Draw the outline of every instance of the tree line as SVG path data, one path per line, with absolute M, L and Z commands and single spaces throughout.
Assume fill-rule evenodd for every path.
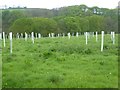
M 53 32 L 53 33 L 57 33 L 78 32 L 93 31 L 97 31 L 99 32 L 103 30 L 106 32 L 108 32 L 113 31 L 118 32 L 118 27 L 117 8 L 113 9 L 102 8 L 96 7 L 88 7 L 85 5 L 74 5 L 76 6 L 71 6 L 58 8 L 50 9 L 35 8 L 17 9 L 8 9 L 2 10 L 2 14 L 0 14 L 2 17 L 2 30 L 7 33 L 11 31 L 14 33 L 21 33 L 28 32 L 26 33 L 34 32 L 38 32 L 44 35 L 48 35 L 46 34 Z

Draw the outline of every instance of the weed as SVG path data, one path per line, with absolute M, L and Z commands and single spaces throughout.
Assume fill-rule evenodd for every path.
M 87 54 L 91 54 L 92 53 L 91 49 L 87 48 L 85 50 L 84 48 L 84 53 Z
M 47 59 L 52 55 L 52 52 L 51 52 L 45 51 L 47 52 L 43 52 L 43 56 L 46 60 Z
M 7 56 L 5 61 L 7 62 L 11 62 L 13 58 L 12 57 L 10 54 L 9 56 Z M 4 61 L 3 60 L 3 62 L 4 62 Z
M 61 82 L 63 79 L 63 78 L 58 75 L 53 74 L 49 76 L 48 79 L 49 82 L 52 83 L 56 84 Z
M 100 65 L 104 65 L 104 61 L 102 61 L 101 60 Z
M 57 61 L 65 61 L 65 57 L 63 56 L 59 56 L 58 58 L 57 56 Z
M 33 66 L 32 60 L 26 60 L 24 61 L 25 65 L 30 67 Z
M 109 49 L 111 48 L 107 45 L 104 45 L 103 48 L 107 50 L 108 49 Z

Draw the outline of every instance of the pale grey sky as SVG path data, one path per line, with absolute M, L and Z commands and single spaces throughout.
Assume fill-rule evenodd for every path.
M 11 7 L 14 6 L 19 6 L 17 5 L 22 6 L 27 6 L 29 8 L 49 8 L 47 9 L 57 8 L 65 6 L 77 5 L 84 4 L 90 7 L 97 6 L 101 8 L 101 7 L 106 8 L 111 8 L 109 9 L 114 8 L 116 8 L 118 5 L 119 0 L 0 0 L 0 7 L 3 7 L 4 5 L 11 6 Z

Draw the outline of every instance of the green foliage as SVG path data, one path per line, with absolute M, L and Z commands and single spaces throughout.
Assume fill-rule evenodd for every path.
M 19 10 L 14 10 L 12 11 L 6 10 L 2 12 L 2 24 L 3 28 L 2 26 L 3 31 L 8 32 L 9 27 L 13 24 L 14 21 L 20 18 L 22 18 L 26 17 L 25 13 Z
M 68 16 L 66 17 L 56 17 L 52 19 L 54 19 L 54 21 L 55 19 L 58 24 L 60 31 L 65 33 L 70 32 L 82 32 L 89 31 L 89 20 L 88 22 L 87 18 L 83 18 L 75 16 L 73 17 Z
M 53 13 L 48 9 L 44 9 L 40 8 L 42 9 L 36 8 L 37 9 L 31 8 L 27 8 L 26 7 L 25 12 L 29 17 L 41 17 L 48 18 L 49 16 L 49 18 L 53 16 Z
M 80 31 L 80 26 L 77 18 L 75 17 L 66 17 L 62 19 L 61 18 L 58 22 L 58 25 L 63 32 L 75 32 Z
M 62 77 L 58 76 L 60 75 L 55 75 L 53 74 L 48 77 L 48 81 L 51 83 L 56 84 L 60 83 L 62 81 Z
M 76 18 L 79 20 L 79 24 L 81 29 L 81 32 L 91 31 L 90 27 L 89 29 L 90 24 L 89 20 L 86 18 Z
M 112 19 L 111 17 L 107 17 L 104 19 L 103 26 L 104 24 L 103 28 L 104 26 L 104 30 L 108 30 L 105 32 L 108 32 L 113 31 L 118 32 L 118 20 Z M 117 16 L 116 15 L 116 17 L 117 17 Z
M 105 31 L 104 27 L 103 29 L 104 25 L 104 18 L 101 16 L 94 15 L 94 16 L 87 17 L 89 21 L 89 31 L 95 31 L 93 32 L 98 31 L 98 32 L 104 30 Z
M 29 32 L 32 30 L 34 32 L 39 32 L 46 36 L 46 34 L 52 32 L 56 33 L 60 33 L 64 32 L 64 33 L 68 32 L 72 32 L 81 31 L 81 32 L 88 31 L 100 31 L 104 30 L 106 32 L 114 31 L 118 32 L 118 27 L 117 8 L 114 9 L 100 8 L 96 6 L 92 7 L 89 7 L 85 5 L 76 5 L 72 6 L 64 7 L 48 10 L 50 9 L 37 9 L 39 8 L 33 9 L 29 8 L 23 9 L 11 9 L 3 10 L 2 13 L 2 20 L 0 20 L 2 24 L 2 26 L 0 26 L 3 30 L 4 31 L 8 33 L 11 27 L 18 27 L 13 25 L 17 20 L 18 19 L 25 18 L 25 17 L 29 18 L 30 17 L 35 19 L 28 23 L 32 23 L 32 21 L 35 22 L 29 28 L 28 24 L 20 27 L 22 29 L 14 30 L 11 31 L 23 32 L 24 31 Z M 26 29 L 26 27 L 27 25 L 30 30 L 28 30 Z M 24 21 L 25 20 L 21 21 L 23 23 Z M 23 28 L 23 31 L 22 30 Z
M 14 33 L 19 33 L 17 32 L 22 33 L 28 32 L 26 33 L 28 33 L 32 32 L 33 21 L 29 18 L 24 18 L 20 19 L 17 19 L 10 28 L 9 32 L 10 31 L 12 31 Z
M 57 32 L 58 28 L 57 24 L 53 19 L 43 18 L 32 18 L 32 19 L 34 23 L 32 28 L 34 29 L 31 31 L 35 32 L 39 32 L 43 35 L 47 35 L 49 33 L 53 32 Z
M 14 33 L 22 33 L 26 32 L 29 33 L 34 32 L 38 33 L 39 32 L 44 35 L 45 35 L 51 32 L 57 32 L 57 24 L 54 20 L 46 18 L 24 18 L 16 20 L 10 28 L 10 32 L 11 31 Z

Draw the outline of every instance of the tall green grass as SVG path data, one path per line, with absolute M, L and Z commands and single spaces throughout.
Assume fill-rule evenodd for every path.
M 10 55 L 9 40 L 6 41 L 6 48 L 2 47 L 2 61 L 3 65 L 2 70 L 3 72 L 2 77 L 3 75 L 3 84 L 3 88 L 12 88 L 10 87 L 19 88 L 117 88 L 118 86 L 118 42 L 117 44 L 118 39 L 118 35 L 116 35 L 116 42 L 114 46 L 112 43 L 110 37 L 110 35 L 105 35 L 104 45 L 104 49 L 102 53 L 100 50 L 101 40 L 101 35 L 98 36 L 98 42 L 96 42 L 95 37 L 90 37 L 88 40 L 88 45 L 85 44 L 85 36 L 81 35 L 83 36 L 75 37 L 71 37 L 71 39 L 68 39 L 68 37 L 62 38 L 64 37 L 56 38 L 47 38 L 35 39 L 35 44 L 32 44 L 31 38 L 26 41 L 23 39 L 13 39 L 13 53 L 11 54 Z

